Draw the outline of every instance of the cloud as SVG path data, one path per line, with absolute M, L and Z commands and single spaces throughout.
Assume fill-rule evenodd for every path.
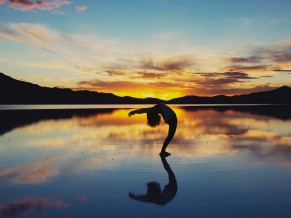
M 286 73 L 291 72 L 291 70 L 277 69 L 273 71 L 278 72 L 288 72 Z
M 141 61 L 139 67 L 142 69 L 149 70 L 168 71 L 182 70 L 183 69 L 188 68 L 194 65 L 195 62 L 194 61 L 192 56 L 188 55 L 184 56 L 180 56 L 163 60 L 158 61 L 151 58 L 145 59 Z
M 75 75 L 68 79 L 71 88 L 79 88 L 105 92 L 115 92 L 119 95 L 117 88 L 113 87 L 114 90 L 110 90 L 110 85 L 115 86 L 121 85 L 123 91 L 129 90 L 128 96 L 132 89 L 125 86 L 135 87 L 139 90 L 140 86 L 148 86 L 147 91 L 151 89 L 158 89 L 156 85 L 166 81 L 167 83 L 165 87 L 172 93 L 168 87 L 183 94 L 190 94 L 213 93 L 217 90 L 216 94 L 220 94 L 218 90 L 228 93 L 239 85 L 243 85 L 249 88 L 266 85 L 261 83 L 252 83 L 257 78 L 247 73 L 254 73 L 254 75 L 259 75 L 272 74 L 268 71 L 274 71 L 274 65 L 281 69 L 289 69 L 288 65 L 283 66 L 280 61 L 286 61 L 288 58 L 288 50 L 282 46 L 271 46 L 264 49 L 250 49 L 250 55 L 238 55 L 226 58 L 226 54 L 220 55 L 211 54 L 189 50 L 185 53 L 178 51 L 172 52 L 158 51 L 154 50 L 148 53 L 144 52 L 143 45 L 137 46 L 133 49 L 122 47 L 129 42 L 121 43 L 115 39 L 102 38 L 92 34 L 74 33 L 69 33 L 56 30 L 42 24 L 12 23 L 4 27 L 0 27 L 0 38 L 24 44 L 51 53 L 50 60 L 47 62 L 59 62 L 64 64 L 62 66 Z M 81 82 L 90 79 L 94 82 L 98 81 L 94 86 L 91 82 L 86 84 Z M 205 85 L 205 93 L 199 88 Z M 75 74 L 82 72 L 82 78 Z M 206 72 L 204 75 L 195 72 Z M 225 72 L 223 73 L 210 73 L 212 72 Z M 81 83 L 75 83 L 79 79 Z M 241 91 L 240 87 L 237 87 L 239 91 Z M 60 67 L 51 65 L 55 68 Z M 135 82 L 137 86 L 133 85 Z
M 109 52 L 114 52 L 117 46 L 118 42 L 112 39 L 107 39 L 101 38 L 95 35 L 75 34 L 69 34 L 65 32 L 55 30 L 44 25 L 36 23 L 35 24 L 25 23 L 11 23 L 6 26 L 0 26 L 0 38 L 7 40 L 12 41 L 36 48 L 40 49 L 46 52 L 56 54 L 60 54 L 69 59 L 72 57 L 76 58 L 80 63 L 82 58 L 86 57 L 86 62 L 89 62 L 87 57 L 93 54 L 101 56 L 106 54 Z
M 165 87 L 169 87 L 173 86 L 173 84 L 168 82 L 161 82 L 153 83 L 155 82 L 149 83 L 144 83 L 132 81 L 107 81 L 97 80 L 93 80 L 91 81 L 82 81 L 78 82 L 78 88 L 76 89 L 82 89 L 82 87 L 86 88 L 90 90 L 97 90 L 95 91 L 102 90 L 109 90 L 130 91 L 134 92 L 134 90 L 147 88 L 151 88 L 156 89 L 154 88 L 160 87 L 161 89 Z
M 202 73 L 194 73 L 190 70 L 189 72 L 181 69 L 180 71 L 170 71 L 144 70 L 109 70 L 102 72 L 91 71 L 97 73 L 100 79 L 96 79 L 80 81 L 74 89 L 77 90 L 88 90 L 102 92 L 112 92 L 118 95 L 128 95 L 136 97 L 140 97 L 145 93 L 151 93 L 156 97 L 162 93 L 168 93 L 167 99 L 185 95 L 216 95 L 218 93 L 230 95 L 237 94 L 243 94 L 248 93 L 253 90 L 256 91 L 269 90 L 269 88 L 264 86 L 266 84 L 260 84 L 259 87 L 255 86 L 251 87 L 249 85 L 244 87 L 245 88 L 237 87 L 239 84 L 243 84 L 247 81 L 258 79 L 260 77 L 255 77 L 251 76 L 247 73 L 239 71 L 230 71 L 219 73 L 220 72 Z
M 264 55 L 269 57 L 269 59 L 277 63 L 290 63 L 291 61 L 291 42 L 290 45 L 284 48 L 273 48 L 266 50 L 268 49 L 261 49 L 261 54 L 259 55 Z
M 0 30 L 0 38 L 3 38 L 7 40 L 14 41 L 24 44 L 43 49 L 50 51 L 53 44 L 56 43 L 59 37 L 59 33 L 44 26 L 39 24 L 17 23 L 12 23 L 5 27 L 1 27 Z
M 232 64 L 223 68 L 223 69 L 227 70 L 242 71 L 258 71 L 256 72 L 263 71 L 269 70 L 267 71 L 274 71 L 274 69 L 279 68 L 279 69 L 283 66 L 291 63 L 291 40 L 279 42 L 272 44 L 259 47 L 252 48 L 249 52 L 250 52 L 250 56 L 236 56 L 225 59 Z
M 268 69 L 268 68 L 272 66 L 270 65 L 230 65 L 232 66 L 228 66 L 223 68 L 224 70 L 235 71 L 264 71 Z
M 80 67 L 78 66 L 75 68 L 81 71 L 89 73 L 89 72 L 98 74 L 99 75 L 113 78 L 119 77 L 123 77 L 123 79 L 128 79 L 128 80 L 132 79 L 136 79 L 144 81 L 147 80 L 151 82 L 154 80 L 165 78 L 168 76 L 168 73 L 159 71 L 139 70 L 108 70 L 100 72 L 96 71 L 96 69 Z
M 262 57 L 255 56 L 252 56 L 248 57 L 234 57 L 228 58 L 229 61 L 233 63 L 257 63 L 262 61 L 265 59 Z
M 94 52 L 93 54 L 97 54 L 95 52 L 100 52 L 101 50 L 103 55 L 107 53 L 108 52 L 112 53 L 117 52 L 118 42 L 119 41 L 112 38 L 102 38 L 95 34 L 71 34 L 63 33 L 61 34 L 62 38 L 62 43 L 70 44 L 69 45 L 70 47 L 66 48 L 70 50 L 77 48 L 85 50 Z M 99 55 L 99 59 L 101 59 L 102 55 Z
M 82 12 L 87 10 L 87 6 L 83 5 L 79 5 L 81 6 L 76 6 L 75 8 L 78 13 Z
M 257 79 L 256 77 L 250 77 L 247 73 L 235 71 L 227 71 L 229 72 L 219 73 L 196 73 L 198 74 L 203 78 L 201 79 L 195 79 L 192 81 L 199 85 L 215 86 L 215 87 L 219 86 L 223 86 L 236 83 L 243 82 L 244 80 Z
M 251 77 L 246 73 L 242 72 L 231 71 L 222 73 L 224 76 L 237 79 L 256 79 L 255 77 Z
M 37 10 L 50 11 L 61 7 L 65 5 L 71 4 L 71 2 L 67 0 L 39 0 L 35 1 L 23 0 L 9 0 L 8 3 L 9 3 L 9 7 L 14 9 L 17 10 L 24 11 L 28 11 L 36 9 Z
M 122 76 L 128 75 L 128 72 L 125 70 L 108 70 L 103 73 L 103 74 L 107 75 L 111 77 Z
M 132 73 L 120 71 L 110 71 L 111 75 L 110 74 L 111 79 L 100 80 L 96 79 L 79 82 L 74 89 L 77 90 L 88 90 L 100 92 L 111 92 L 121 96 L 129 95 L 136 97 L 140 97 L 152 94 L 152 96 L 164 99 L 169 99 L 186 95 L 198 95 L 211 96 L 220 94 L 223 95 L 236 95 L 271 90 L 277 88 L 277 86 L 273 86 L 269 84 L 257 84 L 253 85 L 249 84 L 244 85 L 246 81 L 258 79 L 260 77 L 253 77 L 246 73 L 242 72 L 207 73 L 197 73 L 192 76 L 192 79 L 189 75 L 183 76 L 175 75 L 159 74 L 160 72 L 154 73 L 143 71 L 136 71 Z
M 165 58 L 141 57 L 143 58 L 129 57 L 126 59 L 117 59 L 117 62 L 112 62 L 103 65 L 102 61 L 98 60 L 98 64 L 94 66 L 84 66 L 78 65 L 74 68 L 80 72 L 97 74 L 98 78 L 91 81 L 81 81 L 75 89 L 87 89 L 99 91 L 112 92 L 111 88 L 115 90 L 116 85 L 121 90 L 125 91 L 125 89 L 130 90 L 134 88 L 140 89 L 141 86 L 153 89 L 157 89 L 158 85 L 157 84 L 169 87 L 171 86 L 173 90 L 184 86 L 184 82 L 188 80 L 189 82 L 189 76 L 193 76 L 192 71 L 192 67 L 194 63 L 192 56 L 184 56 Z M 100 70 L 100 67 L 105 67 L 109 69 Z M 184 81 L 178 81 L 177 78 L 180 80 L 184 78 Z
M 162 72 L 154 72 L 142 71 L 138 71 L 131 77 L 135 78 L 144 79 L 150 80 L 157 79 L 162 79 L 164 76 L 164 78 L 169 74 Z
M 148 55 L 145 57 L 136 57 L 136 53 L 135 55 L 130 55 L 126 58 L 117 57 L 115 60 L 105 60 L 104 64 L 101 62 L 99 57 L 98 61 L 103 68 L 107 68 L 107 70 L 114 71 L 115 73 L 119 72 L 119 73 L 127 71 L 126 73 L 129 73 L 129 71 L 139 74 L 155 73 L 156 74 L 165 74 L 170 72 L 172 73 L 176 73 L 184 71 L 188 69 L 192 69 L 195 65 L 195 62 L 193 56 L 189 55 L 173 56 L 169 57 L 165 57 L 161 56 L 158 58 L 153 55 Z
M 56 40 L 59 35 L 57 32 L 47 28 L 45 26 L 38 24 L 17 23 L 16 23 L 12 23 L 11 25 L 10 23 L 10 28 L 16 32 L 15 36 L 16 35 L 20 35 L 21 34 L 28 39 L 29 38 L 32 40 L 41 42 L 46 43 L 48 43 L 56 41 Z

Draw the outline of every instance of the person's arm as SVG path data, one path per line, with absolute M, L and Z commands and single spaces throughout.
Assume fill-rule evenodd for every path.
M 130 117 L 131 116 L 135 114 L 141 114 L 149 112 L 152 108 L 143 108 L 135 110 L 129 112 L 128 116 Z

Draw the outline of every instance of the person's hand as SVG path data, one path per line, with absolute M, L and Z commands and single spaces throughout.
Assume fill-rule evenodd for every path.
M 135 114 L 134 111 L 132 111 L 128 113 L 128 115 L 129 117 Z

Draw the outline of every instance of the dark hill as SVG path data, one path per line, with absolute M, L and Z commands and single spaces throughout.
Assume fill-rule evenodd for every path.
M 162 101 L 161 100 L 152 98 L 150 99 L 142 99 L 130 97 L 120 97 L 115 95 L 111 93 L 103 93 L 88 91 L 74 91 L 70 89 L 52 88 L 42 87 L 38 85 L 27 82 L 16 80 L 10 77 L 0 73 L 0 104 L 143 104 L 141 103 L 155 104 Z
M 235 103 L 237 102 L 242 103 L 251 103 L 270 104 L 278 104 L 282 103 L 291 104 L 291 88 L 290 88 L 286 86 L 282 86 L 282 87 L 269 91 L 253 93 L 244 95 L 236 96 L 234 96 L 230 99 Z
M 186 96 L 184 97 L 176 98 L 168 101 L 167 103 L 172 104 L 291 104 L 291 88 L 284 86 L 280 87 L 280 88 L 269 91 L 247 94 L 235 96 L 226 96 L 222 95 L 211 97 Z

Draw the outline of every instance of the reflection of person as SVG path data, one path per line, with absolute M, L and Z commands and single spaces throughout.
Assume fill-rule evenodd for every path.
M 131 116 L 135 114 L 141 114 L 146 113 L 147 117 L 148 125 L 152 127 L 155 127 L 159 125 L 161 119 L 159 114 L 161 114 L 164 120 L 169 126 L 168 135 L 165 140 L 162 147 L 160 154 L 162 156 L 168 156 L 171 154 L 165 151 L 168 145 L 174 136 L 177 126 L 177 118 L 175 112 L 168 106 L 164 104 L 158 104 L 153 107 L 149 108 L 144 108 L 131 111 L 128 115 Z
M 137 200 L 143 202 L 154 203 L 160 205 L 165 205 L 171 201 L 175 196 L 178 188 L 176 179 L 174 174 L 166 160 L 165 156 L 161 156 L 161 159 L 165 170 L 167 171 L 169 179 L 169 183 L 165 186 L 163 190 L 161 192 L 160 184 L 154 181 L 155 182 L 148 182 L 147 185 L 147 193 L 145 194 L 136 194 L 129 192 L 129 197 L 132 199 Z

